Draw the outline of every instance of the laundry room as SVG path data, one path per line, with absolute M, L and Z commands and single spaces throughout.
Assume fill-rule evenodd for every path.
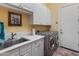
M 79 25 L 78 27 L 79 23 L 79 3 L 0 3 L 0 56 L 79 56 Z

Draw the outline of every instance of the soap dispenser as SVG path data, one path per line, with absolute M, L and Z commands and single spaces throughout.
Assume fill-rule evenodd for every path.
M 32 35 L 35 35 L 35 28 L 33 28 L 32 31 Z

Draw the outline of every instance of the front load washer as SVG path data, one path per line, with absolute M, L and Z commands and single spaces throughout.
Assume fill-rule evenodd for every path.
M 44 35 L 45 36 L 44 41 L 44 55 L 47 56 L 52 56 L 55 51 L 58 47 L 59 46 L 58 41 L 58 32 L 40 32 L 37 34 L 42 35 Z

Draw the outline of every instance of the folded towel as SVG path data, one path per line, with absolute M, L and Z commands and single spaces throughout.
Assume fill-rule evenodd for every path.
M 0 38 L 1 40 L 5 40 L 4 28 L 4 22 L 0 22 Z

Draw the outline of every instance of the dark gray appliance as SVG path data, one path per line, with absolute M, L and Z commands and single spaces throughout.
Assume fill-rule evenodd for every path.
M 45 35 L 44 42 L 44 55 L 47 56 L 52 56 L 54 52 L 58 47 L 59 46 L 58 41 L 58 32 L 39 32 L 36 34 L 41 35 Z

